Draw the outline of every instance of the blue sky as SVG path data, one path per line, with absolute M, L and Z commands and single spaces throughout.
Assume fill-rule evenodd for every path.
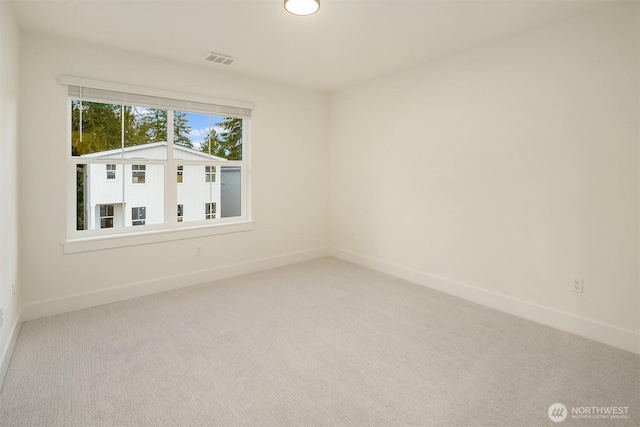
M 203 141 L 209 130 L 212 127 L 216 129 L 219 133 L 222 130 L 216 125 L 220 122 L 224 120 L 224 117 L 216 116 L 212 116 L 204 114 L 193 113 L 187 112 L 185 117 L 187 120 L 187 125 L 192 129 L 188 137 L 193 144 L 193 149 L 198 149 Z

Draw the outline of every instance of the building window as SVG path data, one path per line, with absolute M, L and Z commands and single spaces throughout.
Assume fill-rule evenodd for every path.
M 214 183 L 216 182 L 216 167 L 214 166 L 205 166 L 205 182 L 209 182 Z
M 68 143 L 69 189 L 74 192 L 69 195 L 67 209 L 69 213 L 67 237 L 71 247 L 78 241 L 108 236 L 119 237 L 135 231 L 131 226 L 146 225 L 151 235 L 205 223 L 208 227 L 219 226 L 220 232 L 229 226 L 250 225 L 249 155 L 251 112 L 249 104 L 242 102 L 229 106 L 203 102 L 204 97 L 191 101 L 188 96 L 172 98 L 161 96 L 169 93 L 160 89 L 134 88 L 113 83 L 63 76 L 59 80 L 68 87 L 70 121 Z M 222 176 L 233 168 L 237 169 L 238 185 L 221 187 Z M 100 228 L 118 228 L 109 232 Z M 119 180 L 121 185 L 113 185 L 113 180 Z M 201 205 L 206 202 L 205 215 Z M 177 233 L 167 237 L 173 240 Z
M 145 183 L 146 181 L 146 165 L 134 165 L 136 164 L 132 165 L 132 183 L 136 184 Z
M 183 181 L 183 166 L 177 166 L 177 183 L 182 183 Z
M 146 207 L 133 207 L 132 210 L 132 225 L 134 226 L 145 225 L 146 219 Z
M 99 206 L 100 216 L 100 228 L 104 229 L 105 228 L 114 228 L 114 212 L 115 208 L 113 204 L 105 204 Z
M 116 177 L 116 165 L 114 164 L 106 164 L 106 178 L 109 180 L 114 180 Z
M 216 211 L 217 207 L 215 202 L 210 202 L 212 203 L 205 203 L 205 219 L 215 219 L 216 217 Z

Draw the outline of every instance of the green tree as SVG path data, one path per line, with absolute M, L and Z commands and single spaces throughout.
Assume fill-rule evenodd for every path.
M 236 118 L 225 118 L 216 125 L 221 128 L 221 132 L 217 132 L 212 128 L 201 146 L 201 150 L 215 156 L 225 158 L 231 160 L 242 160 L 242 119 Z
M 167 141 L 167 111 L 158 109 L 149 109 L 140 119 L 138 125 L 139 129 L 138 132 L 146 137 L 146 143 L 154 142 Z
M 120 106 L 109 104 L 90 102 L 85 102 L 81 103 L 75 100 L 72 103 L 72 150 L 74 155 L 80 155 L 113 149 L 117 148 L 121 146 L 121 119 L 122 111 Z M 82 112 L 82 128 L 80 125 L 80 118 Z M 82 129 L 82 135 L 80 135 L 80 129 Z
M 193 148 L 193 145 L 191 141 L 188 137 L 191 130 L 191 126 L 188 126 L 185 112 L 176 111 L 174 114 L 174 144 L 189 148 Z
M 200 150 L 205 153 L 212 154 L 210 155 L 215 155 L 216 149 L 219 145 L 219 138 L 218 134 L 215 129 L 211 128 L 208 133 L 203 142 L 200 146 Z

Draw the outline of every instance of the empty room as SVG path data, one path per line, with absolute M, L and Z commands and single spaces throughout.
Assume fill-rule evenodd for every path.
M 450 0 L 112 0 L 0 1 L 0 426 L 640 426 L 640 3 L 636 1 Z

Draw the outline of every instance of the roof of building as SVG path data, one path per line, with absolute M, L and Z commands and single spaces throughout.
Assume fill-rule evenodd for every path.
M 142 155 L 145 151 L 149 151 L 158 148 L 167 146 L 167 141 L 160 141 L 162 142 L 157 142 L 126 147 L 109 150 L 93 153 L 91 153 L 80 156 L 86 158 L 115 158 L 114 156 L 127 153 L 131 154 L 132 153 L 141 154 L 140 158 L 145 159 L 146 157 Z M 210 160 L 226 162 L 229 159 L 211 155 L 201 151 L 178 145 L 174 145 L 174 150 L 193 156 L 201 157 Z M 131 158 L 132 156 L 124 158 Z

